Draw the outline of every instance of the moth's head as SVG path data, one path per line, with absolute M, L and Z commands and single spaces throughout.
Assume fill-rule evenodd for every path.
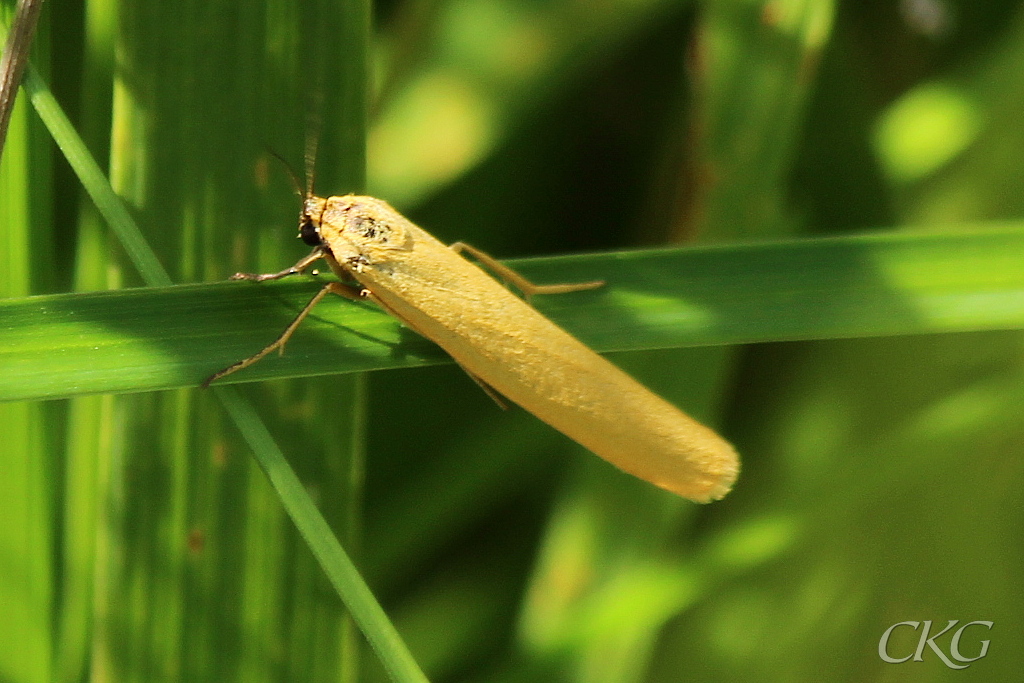
M 320 232 L 322 218 L 327 200 L 310 194 L 305 197 L 300 215 L 298 236 L 309 246 L 316 247 L 322 244 Z

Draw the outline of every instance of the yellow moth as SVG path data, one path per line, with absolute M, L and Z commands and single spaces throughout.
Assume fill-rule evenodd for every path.
M 604 283 L 537 286 L 481 252 L 460 242 L 449 247 L 412 223 L 381 199 L 352 195 L 324 198 L 308 193 L 300 217 L 300 236 L 314 251 L 287 270 L 266 275 L 236 274 L 234 278 L 261 282 L 304 272 L 316 260 L 323 258 L 338 277 L 358 284 L 327 283 L 277 339 L 258 353 L 211 376 L 203 385 L 249 366 L 273 351 L 281 349 L 309 311 L 329 293 L 373 302 L 413 330 L 439 345 L 489 393 L 506 397 L 624 471 L 691 500 L 706 503 L 728 493 L 740 469 L 737 456 L 730 443 L 649 390 L 566 332 L 460 254 L 464 250 L 527 295 L 566 292 L 597 287 Z

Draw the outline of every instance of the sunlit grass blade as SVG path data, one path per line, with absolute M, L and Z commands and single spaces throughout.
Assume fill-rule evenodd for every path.
M 1012 224 L 945 234 L 886 234 L 722 247 L 628 252 L 512 262 L 522 273 L 537 282 L 608 280 L 605 290 L 537 297 L 537 307 L 598 351 L 664 348 L 807 339 L 821 339 L 1015 328 L 1024 324 L 1024 229 Z M 5 400 L 102 392 L 127 392 L 195 386 L 214 371 L 248 355 L 280 331 L 320 285 L 287 283 L 236 283 L 40 297 L 0 302 L 4 326 L 0 331 L 0 397 Z M 308 319 L 281 357 L 271 357 L 231 378 L 240 381 L 447 363 L 443 353 L 370 306 L 327 300 Z
M 370 629 L 365 635 L 378 647 L 387 669 L 393 673 L 395 680 L 414 681 L 425 680 L 381 609 L 375 602 L 332 534 L 329 527 L 287 464 L 266 428 L 242 396 L 226 391 L 217 394 L 228 402 L 229 413 L 253 446 L 273 483 L 279 484 L 283 476 L 297 485 L 277 487 L 289 512 L 300 509 L 302 514 L 292 515 L 337 588 L 342 591 L 343 598 L 357 599 L 353 611 L 361 625 Z M 32 71 L 27 79 L 26 88 L 36 108 L 89 193 L 146 281 L 153 285 L 169 285 L 171 279 L 131 217 L 39 75 Z M 334 580 L 347 568 L 346 582 Z M 320 534 L 314 537 L 306 533 L 312 526 Z M 353 582 L 362 587 L 363 593 L 353 592 Z M 333 553 L 323 552 L 325 544 Z M 266 465 L 274 457 L 273 466 Z M 372 618 L 365 617 L 369 609 Z

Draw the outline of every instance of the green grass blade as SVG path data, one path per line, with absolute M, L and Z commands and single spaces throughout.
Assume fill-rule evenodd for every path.
M 172 280 L 125 207 L 123 202 L 111 187 L 106 177 L 43 80 L 30 64 L 25 77 L 24 88 L 29 95 L 36 110 L 97 207 L 117 236 L 147 284 L 154 286 L 170 285 Z
M 41 77 L 31 70 L 26 81 L 26 88 L 38 112 L 102 214 L 107 220 L 145 281 L 152 285 L 169 285 L 172 281 L 152 249 L 71 124 Z M 334 554 L 316 553 L 321 562 L 348 562 L 340 568 L 333 564 L 323 564 L 332 580 L 347 569 L 347 586 L 356 581 L 364 588 L 353 614 L 363 617 L 369 604 L 374 611 L 372 618 L 360 618 L 361 622 L 374 631 L 366 633 L 370 641 L 378 645 L 386 668 L 395 672 L 396 680 L 426 680 L 417 668 L 392 627 L 332 535 L 329 527 L 302 487 L 278 488 L 280 492 L 290 494 L 285 503 L 291 513 L 296 509 L 296 499 L 301 499 L 302 523 L 298 526 L 305 532 L 313 523 L 320 534 L 319 545 L 324 546 L 323 536 L 328 537 L 336 550 Z M 283 466 L 292 481 L 298 482 L 266 428 L 243 397 L 231 393 L 229 413 L 248 440 L 255 448 L 267 473 L 277 472 L 279 476 L 270 478 L 277 485 L 280 481 L 280 470 Z M 381 622 L 389 629 L 386 634 L 380 636 Z M 363 165 L 360 156 L 352 167 L 358 169 Z M 348 661 L 343 666 L 353 671 L 354 662 Z M 352 60 L 357 72 L 360 68 L 361 60 Z M 265 466 L 269 460 L 276 464 L 276 469 Z M 353 109 L 360 112 L 362 107 L 357 101 Z M 350 588 L 342 596 L 348 597 L 353 593 Z M 172 635 L 170 642 L 176 641 L 179 635 Z M 362 175 L 360 170 L 349 175 Z M 171 629 L 176 619 L 170 619 Z
M 391 623 L 354 565 L 315 506 L 302 483 L 288 464 L 274 442 L 273 438 L 249 404 L 232 387 L 219 387 L 214 390 L 243 435 L 280 498 L 282 503 L 357 623 L 378 654 L 394 681 L 414 683 L 427 681 Z
M 3 638 L 0 642 L 0 680 L 18 683 L 41 683 L 52 680 L 52 655 L 57 643 L 50 624 L 60 586 L 55 569 L 55 533 L 52 524 L 56 500 L 52 477 L 59 466 L 50 449 L 53 435 L 47 431 L 54 414 L 52 404 L 19 402 L 0 405 L 0 422 L 3 426 L 3 445 L 0 450 L 0 614 L 4 618 Z M 24 98 L 18 99 L 11 112 L 4 155 L 0 162 L 0 297 L 23 296 L 43 285 L 49 266 L 42 246 L 50 244 L 51 234 L 46 220 L 53 189 L 47 178 L 50 157 L 37 143 L 40 132 Z M 7 8 L 0 6 L 0 21 L 7 17 Z
M 692 202 L 683 221 L 677 226 L 677 235 L 697 235 L 717 241 L 771 237 L 795 228 L 784 202 L 794 160 L 801 137 L 807 97 L 815 82 L 815 70 L 830 37 L 836 3 L 832 0 L 785 0 L 767 7 L 744 3 L 707 3 L 699 21 L 702 38 L 693 49 L 699 51 L 694 77 L 694 128 L 702 133 L 692 142 L 693 154 L 686 162 L 710 170 L 699 191 L 682 200 Z
M 512 264 L 536 282 L 579 281 L 605 277 L 609 284 L 603 290 L 537 298 L 538 308 L 600 352 L 789 340 L 843 338 L 1024 327 L 1024 230 L 1015 223 L 951 234 L 887 234 L 708 248 L 657 250 L 530 260 Z M 195 386 L 210 373 L 248 355 L 273 338 L 318 288 L 316 282 L 282 283 L 229 283 L 25 298 L 0 302 L 0 398 L 5 400 L 64 396 L 100 392 L 127 392 Z M 270 357 L 230 379 L 242 381 L 447 363 L 445 354 L 372 307 L 330 300 L 323 302 L 290 343 L 283 357 Z

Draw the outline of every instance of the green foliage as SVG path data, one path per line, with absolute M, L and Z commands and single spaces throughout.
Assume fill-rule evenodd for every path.
M 565 3 L 495 0 L 381 3 L 371 37 L 368 5 L 351 0 L 234 1 L 49 3 L 0 167 L 0 379 L 0 615 L 0 681 L 327 681 L 430 680 L 606 683 L 700 681 L 1012 680 L 1024 662 L 1011 634 L 1021 631 L 1020 487 L 1024 449 L 1024 209 L 1020 189 L 1023 17 L 1016 2 L 835 3 L 829 0 Z M 324 301 L 279 357 L 228 378 L 257 384 L 196 390 L 201 378 L 269 342 L 317 288 L 313 282 L 223 283 L 232 271 L 279 271 L 304 254 L 293 233 L 297 199 L 267 148 L 297 162 L 309 131 L 319 139 L 316 187 L 321 194 L 367 191 L 385 197 L 444 241 L 465 240 L 497 256 L 570 253 L 512 262 L 535 282 L 607 279 L 603 290 L 537 298 L 538 308 L 737 444 L 744 463 L 737 489 L 721 502 L 699 508 L 619 473 L 520 410 L 500 411 L 435 348 L 369 306 Z M 878 638 L 895 622 L 994 620 L 992 632 L 966 631 L 960 650 L 970 657 L 990 638 L 989 655 L 956 672 L 926 648 L 923 663 L 887 664 L 878 657 Z M 914 652 L 918 634 L 907 627 L 889 645 L 894 657 Z M 376 652 L 364 649 L 337 595 L 343 596 Z M 394 628 L 365 589 L 364 578 L 382 599 Z M 685 239 L 715 244 L 649 249 Z

